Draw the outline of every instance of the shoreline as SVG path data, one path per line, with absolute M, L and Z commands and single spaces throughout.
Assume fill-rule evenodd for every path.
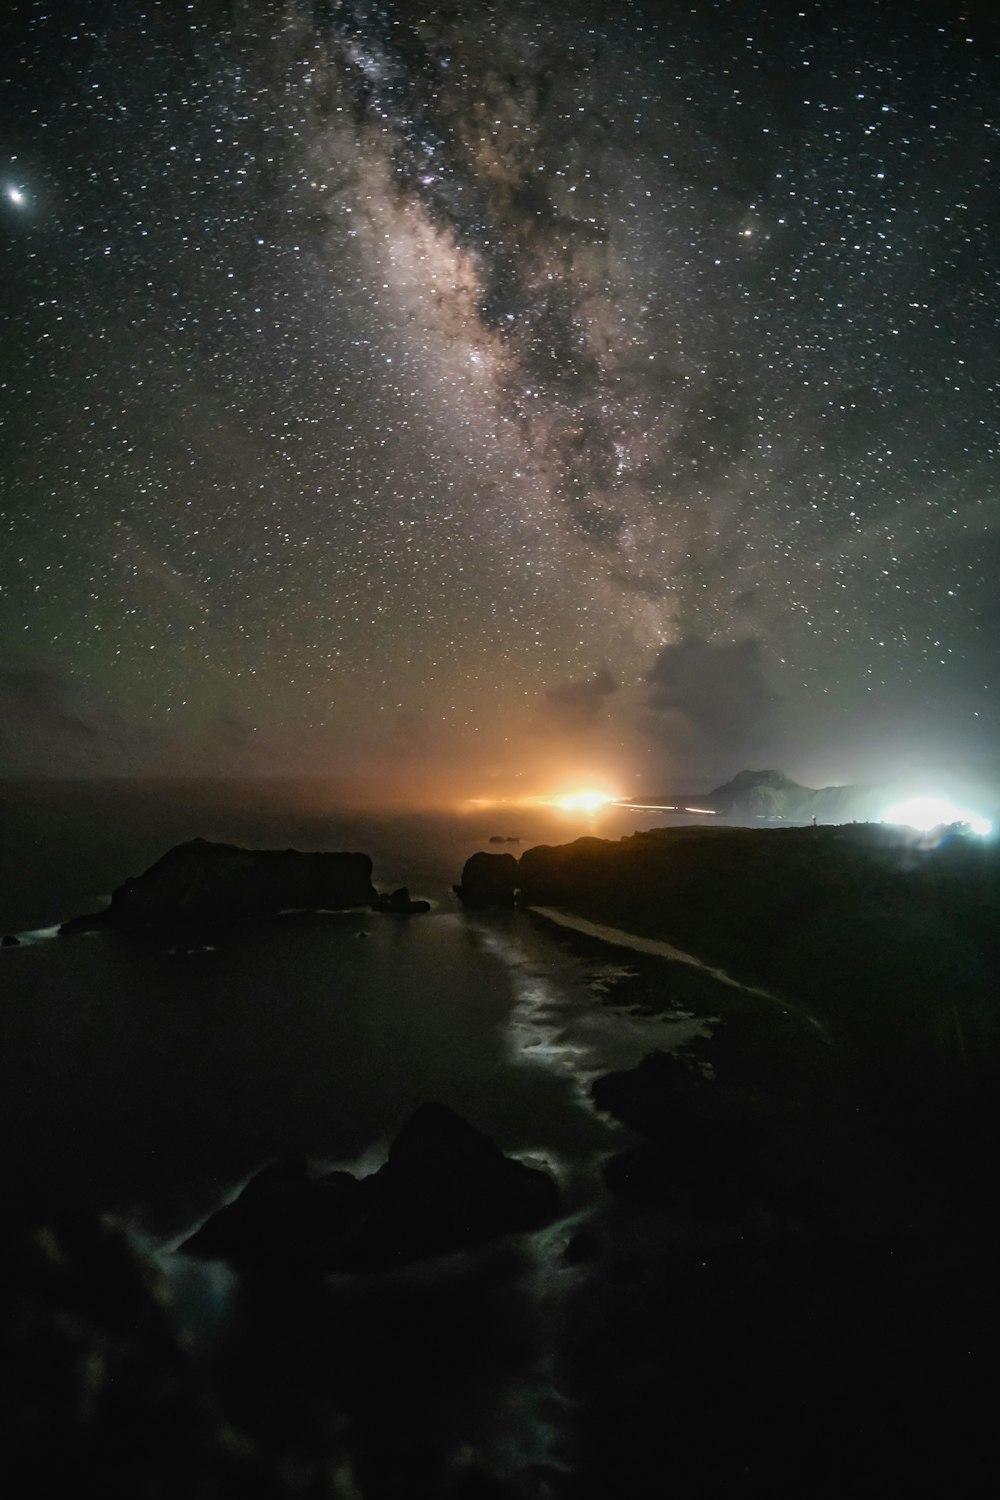
M 832 1037 L 823 1022 L 798 1002 L 789 1000 L 762 987 L 744 983 L 720 967 L 713 966 L 695 955 L 680 949 L 665 940 L 651 938 L 587 918 L 560 908 L 530 905 L 521 909 L 546 921 L 614 947 L 691 966 L 717 982 L 780 1007 L 784 1015 L 797 1014 L 810 1023 L 828 1045 L 832 1045 Z
M 78 1322 L 81 1353 L 105 1361 L 113 1395 L 129 1380 L 138 1415 L 159 1421 L 162 1388 L 172 1392 L 180 1492 L 211 1467 L 222 1440 L 198 1412 L 223 1410 L 247 1457 L 219 1498 L 245 1493 L 300 1452 L 320 1471 L 363 1474 L 363 1500 L 389 1500 L 433 1459 L 442 1500 L 489 1493 L 501 1500 L 587 1500 L 611 1492 L 651 1493 L 664 1482 L 663 1411 L 678 1423 L 676 1489 L 728 1433 L 709 1487 L 723 1497 L 745 1489 L 744 1454 L 775 1492 L 797 1493 L 875 1410 L 893 1426 L 977 1401 L 976 1355 L 990 1344 L 988 1244 L 980 1232 L 982 1187 L 893 1117 L 896 1094 L 870 1101 L 856 1086 L 866 1027 L 880 1026 L 896 1048 L 921 1026 L 911 996 L 934 990 L 914 928 L 924 898 L 882 845 L 825 833 L 712 829 L 525 848 L 514 867 L 527 891 L 523 907 L 457 908 L 443 886 L 456 843 L 452 826 L 430 852 L 378 839 L 388 861 L 436 899 L 429 914 L 393 921 L 367 907 L 219 923 L 219 948 L 176 952 L 169 929 L 151 928 L 152 941 L 29 944 L 4 1019 L 22 1055 L 7 1061 L 10 1148 L 37 1143 L 39 1201 L 109 1200 L 113 1221 L 51 1214 L 14 1244 L 31 1275 L 11 1288 L 33 1311 L 22 1359 L 34 1358 L 37 1328 L 58 1348 L 65 1300 Z M 449 1110 L 492 1142 L 511 1181 L 552 1180 L 562 1206 L 547 1223 L 396 1265 L 395 1224 L 427 1212 L 433 1252 L 438 1185 L 452 1181 L 447 1152 L 391 1195 L 393 1146 L 426 1108 Z M 312 1214 L 331 1185 L 360 1195 L 339 1270 L 308 1271 L 330 1253 Z M 968 901 L 950 921 L 952 943 L 986 911 L 986 886 L 955 849 Z M 181 1242 L 240 1213 L 242 1241 L 202 1243 L 203 1261 L 175 1254 Z M 111 1453 L 123 1439 L 119 1408 L 83 1391 Z M 872 1053 L 867 1080 L 884 1096 L 899 1065 L 894 1051 Z M 944 1421 L 937 1449 L 952 1474 L 960 1427 Z M 807 976 L 832 1035 L 796 999 Z M 58 1431 L 58 1409 L 43 1389 L 31 1411 Z M 898 1478 L 898 1448 L 888 1439 L 875 1458 Z M 354 1228 L 372 1263 L 350 1269 Z M 848 1486 L 858 1467 L 850 1451 L 835 1477 Z M 455 1187 L 454 1202 L 479 1184 L 478 1168 Z M 160 1304 L 142 1290 L 159 1266 Z M 54 1243 L 64 1269 L 54 1272 L 43 1251 Z M 287 1500 L 278 1482 L 260 1493 Z

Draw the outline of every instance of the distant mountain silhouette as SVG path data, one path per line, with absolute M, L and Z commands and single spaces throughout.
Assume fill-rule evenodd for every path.
M 831 786 L 815 789 L 800 784 L 778 769 L 752 770 L 744 769 L 730 781 L 712 791 L 704 800 L 704 805 L 725 816 L 805 822 L 815 818 L 817 822 L 840 822 L 876 820 L 886 800 L 886 789 L 861 785 Z
M 774 820 L 798 823 L 816 822 L 830 823 L 877 821 L 889 797 L 887 788 L 859 785 L 832 786 L 817 789 L 799 784 L 780 769 L 754 770 L 744 769 L 728 782 L 707 793 L 644 796 L 631 799 L 636 804 L 686 812 L 692 808 L 712 812 L 731 818 L 753 820 Z
M 1000 824 L 1000 765 L 972 763 L 916 766 L 881 784 L 851 784 L 814 788 L 800 784 L 779 769 L 744 770 L 712 791 L 634 796 L 627 805 L 646 807 L 682 816 L 690 812 L 705 812 L 748 823 L 764 821 L 804 824 L 812 822 L 832 824 L 879 822 L 888 807 L 911 798 L 935 797 Z

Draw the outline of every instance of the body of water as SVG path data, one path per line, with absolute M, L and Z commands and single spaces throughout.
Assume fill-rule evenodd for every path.
M 88 783 L 0 786 L 0 931 L 20 933 L 21 945 L 0 951 L 0 1150 L 6 1191 L 46 1215 L 77 1206 L 112 1214 L 165 1272 L 196 1375 L 221 1392 L 237 1426 L 319 1470 L 349 1458 L 366 1500 L 430 1494 L 586 1500 L 610 1494 L 850 1493 L 857 1473 L 881 1476 L 865 1493 L 912 1485 L 928 1461 L 917 1453 L 901 1481 L 895 1432 L 919 1410 L 919 1431 L 940 1431 L 933 1457 L 939 1479 L 964 1447 L 981 1383 L 975 1373 L 984 1278 L 961 1237 L 941 1248 L 950 1215 L 875 1132 L 859 1129 L 852 1099 L 839 1098 L 817 1161 L 805 1139 L 792 1192 L 795 1202 L 826 1192 L 831 1239 L 800 1237 L 793 1208 L 781 1226 L 616 1200 L 602 1182 L 602 1164 L 637 1139 L 591 1105 L 590 1081 L 705 1033 L 732 1052 L 800 1022 L 662 945 L 622 946 L 623 935 L 582 923 L 576 931 L 527 912 L 465 912 L 450 891 L 470 853 L 565 842 L 586 832 L 613 837 L 665 821 L 657 812 L 611 809 L 594 818 L 541 809 L 390 815 L 346 809 L 316 786 Z M 174 1253 L 177 1244 L 267 1162 L 294 1153 L 364 1173 L 377 1167 L 404 1120 L 427 1099 L 446 1103 L 518 1157 L 547 1168 L 562 1185 L 565 1216 L 537 1234 L 380 1275 L 255 1281 Z M 54 935 L 60 920 L 91 909 L 179 841 L 198 836 L 258 847 L 361 850 L 373 856 L 375 885 L 430 899 L 429 914 L 292 913 L 186 941 L 171 933 Z M 803 1017 L 811 1053 L 834 1056 Z M 590 1246 L 582 1257 L 563 1253 L 574 1238 Z M 670 1152 L 690 1148 L 682 1125 Z M 949 1296 L 926 1294 L 944 1276 Z
M 610 809 L 596 818 L 543 809 L 383 815 L 327 805 L 321 787 L 297 784 L 85 783 L 7 785 L 0 859 L 0 924 L 22 943 L 3 952 L 0 1075 L 9 1173 L 45 1201 L 76 1199 L 116 1211 L 154 1235 L 168 1238 L 188 1230 L 264 1162 L 294 1151 L 337 1163 L 376 1165 L 399 1126 L 424 1099 L 446 1102 L 512 1152 L 544 1162 L 560 1177 L 571 1206 L 587 1201 L 599 1162 L 622 1132 L 592 1110 L 586 1089 L 595 1073 L 633 1065 L 654 1046 L 673 1046 L 701 1025 L 671 995 L 670 964 L 663 964 L 662 1005 L 608 1004 L 633 971 L 619 949 L 584 953 L 571 937 L 524 913 L 467 913 L 450 891 L 468 856 L 503 835 L 510 851 L 596 832 L 611 837 L 657 823 L 656 815 Z M 430 914 L 406 919 L 367 912 L 288 915 L 219 932 L 192 947 L 170 934 L 54 936 L 59 920 L 99 906 L 112 889 L 183 839 L 197 836 L 261 847 L 362 850 L 372 855 L 379 889 L 404 884 L 433 903 Z

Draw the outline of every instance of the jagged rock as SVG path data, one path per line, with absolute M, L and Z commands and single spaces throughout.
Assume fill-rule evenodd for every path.
M 338 1253 L 355 1227 L 362 1184 L 348 1172 L 336 1172 L 316 1178 L 310 1177 L 305 1158 L 292 1158 L 270 1164 L 249 1181 L 236 1199 L 209 1218 L 181 1247 L 186 1253 L 208 1259 L 223 1259 L 236 1266 L 320 1269 L 336 1261 Z
M 383 913 L 406 914 L 418 914 L 427 912 L 431 909 L 429 901 L 419 899 L 415 900 L 410 897 L 408 888 L 402 887 L 391 893 L 379 893 L 371 904 L 373 910 Z
M 483 908 L 491 906 L 513 907 L 515 894 L 519 879 L 518 860 L 511 854 L 491 854 L 480 852 L 471 856 L 464 866 L 461 883 L 452 888 L 464 905 L 474 908 Z
M 585 1231 L 580 1231 L 573 1235 L 566 1245 L 563 1254 L 565 1261 L 569 1264 L 582 1264 L 591 1262 L 598 1258 L 601 1248 L 601 1242 L 596 1236 Z
M 550 1221 L 560 1211 L 558 1188 L 548 1175 L 507 1157 L 491 1139 L 444 1105 L 429 1103 L 421 1106 L 404 1126 L 391 1147 L 386 1165 L 364 1183 L 370 1190 L 360 1239 L 367 1263 L 374 1265 L 402 1262 L 473 1245 L 503 1234 L 532 1230 Z
M 608 1074 L 595 1079 L 590 1087 L 595 1105 L 650 1139 L 672 1139 L 676 1131 L 683 1130 L 691 1116 L 704 1110 L 713 1098 L 710 1085 L 675 1054 L 656 1050 L 649 1054 L 633 1069 Z
M 717 1085 L 699 1077 L 681 1057 L 657 1050 L 647 1055 L 634 1069 L 609 1074 L 595 1080 L 590 1089 L 596 1105 L 643 1135 L 647 1141 L 609 1159 L 604 1165 L 604 1178 L 613 1194 L 629 1201 L 675 1211 L 685 1202 L 701 1217 L 724 1217 L 723 1206 L 741 1201 L 739 1190 L 731 1190 L 731 1183 L 743 1184 L 746 1174 L 744 1122 L 719 1119 L 725 1112 L 723 1095 Z
M 560 1210 L 558 1189 L 550 1176 L 506 1157 L 495 1143 L 444 1105 L 427 1103 L 415 1112 L 392 1144 L 385 1166 L 361 1181 L 343 1172 L 311 1179 L 302 1160 L 274 1164 L 252 1180 L 234 1202 L 218 1212 L 181 1247 L 185 1253 L 226 1260 L 236 1267 L 360 1271 L 385 1268 L 472 1246 L 501 1235 L 532 1230 L 550 1221 Z
M 372 862 L 367 855 L 356 853 L 305 853 L 294 850 L 253 850 L 199 839 L 174 847 L 141 876 L 129 879 L 114 892 L 105 912 L 73 918 L 59 929 L 63 936 L 94 929 L 240 921 L 269 915 L 284 909 L 338 909 L 371 905 L 378 895 L 371 883 Z
M 495 844 L 502 844 L 506 842 L 505 836 L 495 835 L 490 837 L 489 842 Z
M 596 1079 L 591 1090 L 595 1103 L 646 1138 L 644 1142 L 606 1161 L 604 1169 L 606 1184 L 617 1197 L 674 1211 L 683 1209 L 704 1221 L 743 1217 L 755 1206 L 777 1207 L 788 1197 L 787 1186 L 800 1182 L 804 1164 L 796 1159 L 795 1141 L 806 1131 L 810 1149 L 815 1149 L 816 1133 L 790 1103 L 722 1078 L 704 1078 L 680 1056 L 657 1051 L 646 1056 L 636 1068 Z M 702 1044 L 709 1057 L 716 1056 L 711 1044 Z M 723 1075 L 729 1070 L 723 1053 Z

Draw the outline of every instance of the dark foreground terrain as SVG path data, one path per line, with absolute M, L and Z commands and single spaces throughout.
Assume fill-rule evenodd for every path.
M 1000 1055 L 1000 849 L 996 843 L 945 829 L 930 837 L 872 824 L 762 830 L 698 827 L 658 829 L 612 842 L 584 837 L 564 846 L 528 849 L 520 860 L 518 880 L 522 905 L 556 906 L 631 932 L 659 938 L 804 1007 L 827 1025 L 874 1096 L 885 1100 L 895 1122 L 929 1135 L 974 1132 L 981 1115 L 992 1112 Z
M 669 829 L 613 842 L 585 839 L 466 869 L 462 890 L 488 908 L 473 920 L 510 934 L 541 919 L 489 909 L 489 901 L 557 908 L 675 944 L 771 996 L 715 981 L 706 971 L 637 954 L 595 1003 L 621 1022 L 666 1012 L 702 1022 L 681 1046 L 593 1078 L 586 1110 L 620 1125 L 589 1192 L 566 1205 L 545 1173 L 515 1161 L 449 1109 L 425 1108 L 401 1127 L 385 1166 L 361 1177 L 301 1160 L 277 1160 L 158 1265 L 98 1208 L 21 1205 L 2 1238 L 8 1466 L 29 1478 L 20 1490 L 122 1497 L 328 1497 L 333 1500 L 583 1500 L 599 1497 L 979 1495 L 993 1466 L 999 1319 L 995 1271 L 998 860 L 995 849 L 953 834 L 923 844 L 884 829 L 780 830 Z M 582 958 L 609 951 L 592 938 L 566 933 L 564 943 Z M 119 933 L 65 939 L 66 943 L 125 942 Z M 183 1296 L 183 1266 L 194 1267 L 196 1297 Z

